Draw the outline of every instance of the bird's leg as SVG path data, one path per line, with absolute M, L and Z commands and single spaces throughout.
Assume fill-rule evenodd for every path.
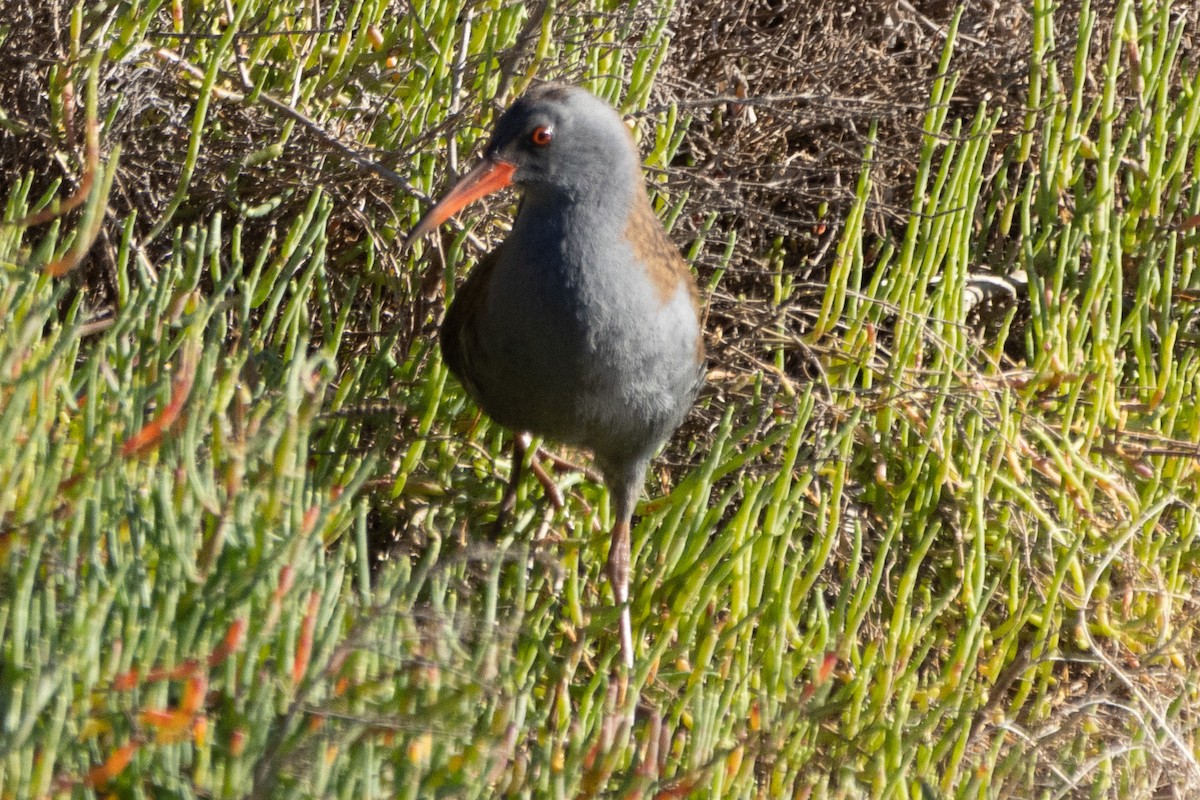
M 599 483 L 603 480 L 602 474 L 592 468 L 574 462 L 540 446 L 537 451 L 539 457 L 542 457 L 549 461 L 554 468 L 559 471 L 575 472 L 582 473 L 588 480 Z
M 620 699 L 624 704 L 628 680 L 634 665 L 634 646 L 632 632 L 629 583 L 631 552 L 631 522 L 644 479 L 646 464 L 636 462 L 632 464 L 622 464 L 616 469 L 604 469 L 613 507 L 615 523 L 612 530 L 609 553 L 606 566 L 615 601 L 619 611 L 619 630 L 622 668 L 619 672 Z
M 512 463 L 509 480 L 502 498 L 493 529 L 493 538 L 499 538 L 503 532 L 503 527 L 507 517 L 514 507 L 516 495 L 520 480 L 525 453 L 531 441 L 531 434 L 524 432 L 514 435 L 512 450 Z
M 607 570 L 616 604 L 620 612 L 619 623 L 620 644 L 623 663 L 627 671 L 631 671 L 634 665 L 634 658 L 629 601 L 630 533 L 630 520 L 628 516 L 623 516 L 615 523 L 611 536 L 610 548 L 607 563 Z
M 540 446 L 536 448 L 530 464 L 530 469 L 541 484 L 546 494 L 555 508 L 561 510 L 565 505 L 563 494 L 557 485 L 538 460 L 548 453 Z M 528 445 L 529 439 L 526 433 L 526 444 Z
M 504 492 L 493 530 L 493 537 L 498 538 L 502 535 L 504 522 L 515 506 L 516 495 L 522 473 L 524 459 L 532 440 L 531 433 L 521 432 L 514 435 L 512 451 L 512 465 L 509 479 Z M 538 455 L 546 452 L 539 446 L 535 451 L 530 468 L 539 481 L 550 500 L 556 509 L 563 509 L 565 502 L 561 491 L 538 461 Z
M 632 632 L 630 601 L 631 522 L 644 481 L 649 459 L 619 460 L 604 459 L 598 455 L 597 461 L 604 475 L 613 509 L 614 522 L 606 568 L 619 614 L 619 628 L 621 659 L 620 665 L 616 670 L 619 704 L 625 707 L 631 724 L 636 705 L 636 697 L 628 703 L 628 684 L 633 671 L 635 650 Z

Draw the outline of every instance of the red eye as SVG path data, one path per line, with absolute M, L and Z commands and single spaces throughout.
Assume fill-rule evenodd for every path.
M 530 135 L 530 141 L 535 145 L 542 147 L 549 145 L 553 139 L 553 131 L 552 127 L 543 125 L 535 127 Z

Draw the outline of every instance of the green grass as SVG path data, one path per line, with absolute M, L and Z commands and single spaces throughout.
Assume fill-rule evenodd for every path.
M 655 467 L 634 536 L 635 721 L 617 699 L 615 619 L 603 573 L 609 519 L 603 490 L 575 472 L 557 475 L 567 506 L 556 510 L 527 479 L 502 537 L 487 535 L 508 472 L 507 435 L 478 414 L 442 364 L 431 334 L 443 303 L 418 304 L 440 282 L 448 294 L 480 252 L 467 231 L 400 257 L 397 240 L 473 151 L 496 110 L 484 101 L 540 72 L 568 75 L 630 112 L 644 109 L 670 43 L 665 6 L 644 17 L 601 3 L 555 7 L 528 26 L 521 5 L 432 3 L 409 15 L 370 0 L 313 4 L 246 1 L 182 5 L 188 25 L 219 35 L 176 46 L 168 3 L 120 4 L 73 12 L 69 62 L 46 73 L 54 120 L 71 112 L 67 80 L 103 136 L 83 210 L 35 224 L 15 222 L 65 199 L 74 189 L 24 173 L 6 191 L 0 245 L 0 499 L 0 798 L 71 797 L 921 797 L 923 781 L 941 797 L 1150 797 L 1200 788 L 1196 746 L 1200 662 L 1195 658 L 1200 365 L 1195 346 L 1200 80 L 1177 52 L 1188 26 L 1172 22 L 1170 5 L 1118 3 L 1110 30 L 1085 10 L 1078 30 L 1059 30 L 1047 0 L 1033 2 L 1035 41 L 1026 107 L 950 115 L 956 82 L 953 29 L 931 90 L 907 224 L 882 241 L 863 226 L 873 189 L 870 148 L 818 302 L 786 273 L 776 277 L 777 326 L 746 346 L 778 371 L 797 347 L 820 361 L 818 381 L 766 371 L 718 378 L 697 413 L 713 427 L 681 471 Z M 189 104 L 169 199 L 152 220 L 116 210 L 122 152 L 104 131 L 138 110 L 101 77 L 128 65 L 163 69 Z M 194 202 L 210 174 L 288 173 L 309 126 L 267 109 L 266 94 L 377 155 L 409 184 L 387 212 L 350 234 L 339 188 L 270 181 L 214 204 Z M 1028 275 L 1028 315 L 1010 309 L 999 338 L 981 343 L 967 324 L 964 288 L 982 268 Z M 642 149 L 652 167 L 671 164 L 690 120 L 674 108 L 642 121 Z M 262 109 L 275 133 L 232 168 L 210 156 L 238 139 L 231 108 Z M 720 263 L 702 282 L 715 293 L 736 261 L 733 235 L 710 217 L 691 249 Z M 525 60 L 507 88 L 496 62 L 525 33 Z M 99 314 L 89 282 L 111 265 L 111 313 Z M 698 212 L 660 190 L 663 217 Z M 195 71 L 177 73 L 156 48 L 173 47 Z M 254 32 L 316 28 L 325 32 L 238 38 L 252 22 Z M 81 175 L 87 161 L 63 144 L 64 159 Z M 367 553 L 391 537 L 388 559 L 373 564 Z M 1024 124 L 1001 145 L 1002 115 Z M 74 265 L 104 223 L 90 261 Z

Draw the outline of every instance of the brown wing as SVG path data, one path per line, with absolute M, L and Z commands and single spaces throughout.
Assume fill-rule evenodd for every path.
M 472 396 L 478 397 L 472 375 L 471 352 L 478 344 L 478 316 L 485 304 L 492 273 L 497 262 L 500 248 L 496 248 L 484 256 L 477 264 L 457 291 L 446 313 L 440 331 L 439 339 L 444 360 L 452 373 L 467 389 Z

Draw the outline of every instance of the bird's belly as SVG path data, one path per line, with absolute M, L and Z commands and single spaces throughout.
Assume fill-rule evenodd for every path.
M 586 324 L 569 308 L 541 308 L 538 313 L 509 314 L 504 325 L 489 326 L 493 335 L 480 338 L 471 360 L 471 380 L 476 398 L 485 412 L 497 422 L 514 430 L 526 430 L 562 442 L 582 446 L 599 452 L 629 452 L 655 449 L 678 426 L 694 399 L 700 371 L 698 357 L 699 327 L 689 303 L 686 308 L 662 310 L 653 315 L 643 315 L 638 330 L 619 317 L 608 324 Z

